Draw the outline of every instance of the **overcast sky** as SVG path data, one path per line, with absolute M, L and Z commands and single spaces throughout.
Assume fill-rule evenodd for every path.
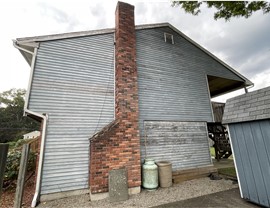
M 187 14 L 179 8 L 172 8 L 170 1 L 133 1 L 121 0 L 135 5 L 135 24 L 144 24 L 168 22 L 231 66 L 252 81 L 256 85 L 250 91 L 268 86 L 270 86 L 270 14 L 263 15 L 262 12 L 256 12 L 251 18 L 247 19 L 243 18 L 233 19 L 229 22 L 222 20 L 215 21 L 213 18 L 213 11 L 204 7 L 198 17 Z M 1 34 L 0 42 L 1 49 L 0 92 L 14 88 L 27 88 L 29 76 L 30 68 L 18 50 L 13 47 L 12 43 L 12 39 L 23 37 L 69 32 L 110 28 L 114 27 L 114 14 L 117 1 L 99 0 L 100 1 L 86 0 L 67 1 L 61 0 L 26 0 L 22 1 L 14 0 L 2 0 L 0 10 Z M 234 93 L 216 100 L 223 101 L 228 97 L 237 95 Z M 243 93 L 243 90 L 237 93 Z

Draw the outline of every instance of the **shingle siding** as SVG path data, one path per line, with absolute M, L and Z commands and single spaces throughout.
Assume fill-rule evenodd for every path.
M 225 107 L 223 119 L 223 123 L 234 123 L 238 122 L 247 121 L 257 120 L 270 118 L 270 87 L 267 87 L 262 89 L 238 96 L 234 98 L 227 100 Z

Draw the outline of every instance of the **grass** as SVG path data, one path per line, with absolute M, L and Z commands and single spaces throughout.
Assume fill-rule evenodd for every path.
M 236 171 L 234 167 L 230 167 L 228 168 L 224 168 L 218 169 L 218 173 L 221 174 L 229 176 L 236 177 Z
M 215 157 L 215 148 L 214 147 L 210 147 L 210 153 L 212 157 Z

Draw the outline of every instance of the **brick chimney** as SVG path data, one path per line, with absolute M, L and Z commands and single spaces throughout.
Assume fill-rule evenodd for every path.
M 136 58 L 136 46 L 134 18 L 134 6 L 122 2 L 118 2 L 116 10 L 115 45 L 115 114 L 116 120 L 104 128 L 97 134 L 91 138 L 90 151 L 90 188 L 91 194 L 103 192 L 108 192 L 108 175 L 110 170 L 114 169 L 125 168 L 128 174 L 128 184 L 129 188 L 140 187 L 141 183 L 140 141 L 138 123 L 139 110 L 138 105 L 138 92 Z

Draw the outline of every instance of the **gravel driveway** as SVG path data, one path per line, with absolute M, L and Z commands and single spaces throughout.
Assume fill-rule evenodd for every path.
M 160 188 L 155 191 L 148 191 L 144 190 L 139 194 L 130 196 L 129 200 L 121 202 L 116 202 L 112 203 L 107 199 L 96 201 L 90 202 L 88 194 L 84 195 L 71 197 L 52 201 L 45 202 L 41 203 L 38 207 L 55 207 L 61 208 L 90 207 L 100 207 L 104 208 L 111 207 L 115 208 L 136 207 L 150 207 L 172 202 L 178 201 L 205 195 L 235 188 L 239 187 L 237 184 L 233 184 L 231 180 L 224 180 L 226 179 L 218 180 L 211 180 L 207 177 L 205 178 L 197 179 L 189 181 L 184 182 L 179 184 L 173 184 L 173 186 L 169 188 Z

